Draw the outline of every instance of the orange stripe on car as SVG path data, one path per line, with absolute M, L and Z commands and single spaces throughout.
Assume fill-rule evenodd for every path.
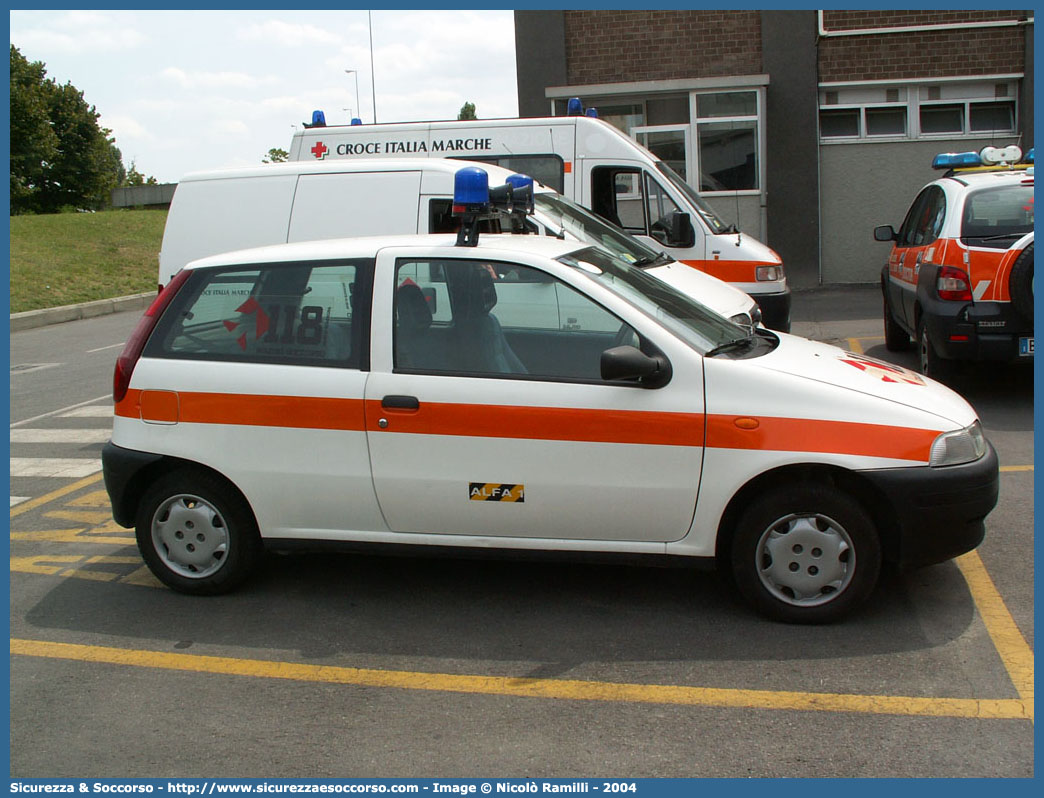
M 926 462 L 938 431 L 841 421 L 693 413 L 422 402 L 418 409 L 383 408 L 380 401 L 309 397 L 181 392 L 177 394 L 180 423 L 220 424 L 409 434 L 699 447 L 726 449 L 830 453 Z M 131 389 L 115 409 L 117 417 L 143 418 L 142 391 Z
M 781 261 L 727 260 L 723 259 L 707 260 L 695 260 L 687 259 L 679 262 L 705 272 L 710 275 L 727 282 L 756 282 L 756 267 L 766 265 L 779 265 Z
M 278 396 L 241 394 L 178 392 L 178 422 L 192 423 L 362 431 L 364 427 L 362 400 L 342 399 L 321 397 Z M 149 402 L 142 403 L 142 394 L 156 393 L 130 389 L 126 396 L 115 408 L 115 416 L 151 420 Z

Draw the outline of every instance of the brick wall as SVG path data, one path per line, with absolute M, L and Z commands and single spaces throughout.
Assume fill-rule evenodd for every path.
M 760 12 L 754 11 L 582 10 L 565 12 L 565 33 L 568 82 L 573 85 L 755 74 L 761 73 Z
M 819 42 L 819 79 L 823 82 L 994 74 L 1021 72 L 1025 69 L 1025 30 L 1021 27 L 951 29 L 890 34 L 825 37 Z M 824 27 L 827 31 L 1024 19 L 1028 12 L 1015 10 L 903 11 L 835 11 L 824 11 Z

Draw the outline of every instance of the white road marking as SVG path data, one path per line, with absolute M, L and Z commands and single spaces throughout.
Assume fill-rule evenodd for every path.
M 113 415 L 113 407 L 108 405 L 90 405 L 78 408 L 65 413 L 61 413 L 60 417 L 65 418 L 111 418 Z
M 55 367 L 62 365 L 62 363 L 37 363 L 33 364 L 16 364 L 11 366 L 10 370 L 12 376 L 19 374 L 24 374 Z
M 11 457 L 10 462 L 10 477 L 48 477 L 75 478 L 86 477 L 102 470 L 101 459 L 64 458 L 23 458 Z
M 28 500 L 30 497 L 24 497 L 10 496 L 11 507 L 15 506 L 15 505 Z
M 108 441 L 112 431 L 106 428 L 100 429 L 37 429 L 24 428 L 11 430 L 10 435 L 10 443 L 95 443 Z
M 119 343 L 103 347 L 87 350 L 86 349 L 87 353 L 93 353 L 106 350 L 124 346 L 124 343 Z
M 109 399 L 112 395 L 108 393 L 99 397 L 62 408 L 27 419 L 12 423 L 10 428 L 21 427 L 38 420 L 51 417 L 79 408 L 96 403 L 105 399 Z

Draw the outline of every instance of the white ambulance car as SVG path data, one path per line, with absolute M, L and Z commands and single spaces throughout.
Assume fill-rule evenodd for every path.
M 158 287 L 162 288 L 184 265 L 193 260 L 223 252 L 272 244 L 360 236 L 454 231 L 459 224 L 451 215 L 454 174 L 469 163 L 456 160 L 417 158 L 359 162 L 298 162 L 190 173 L 179 181 L 167 219 L 159 257 Z M 536 185 L 534 213 L 523 222 L 528 231 L 569 238 L 596 244 L 639 266 L 735 322 L 755 326 L 761 322 L 761 310 L 749 295 L 714 277 L 678 263 L 659 248 L 653 249 L 550 189 Z M 500 167 L 482 164 L 492 184 L 504 184 L 513 173 Z
M 141 554 L 157 578 L 178 591 L 206 595 L 230 590 L 248 576 L 264 548 L 381 544 L 677 557 L 717 562 L 731 572 L 743 596 L 768 616 L 797 623 L 838 620 L 871 595 L 883 561 L 914 564 L 942 561 L 978 546 L 998 494 L 998 461 L 970 404 L 948 388 L 904 369 L 793 336 L 740 327 L 602 248 L 546 236 L 478 235 L 477 219 L 491 207 L 482 171 L 462 170 L 454 207 L 468 214 L 458 235 L 376 237 L 280 245 L 204 258 L 179 271 L 145 314 L 117 362 L 114 378 L 115 417 L 112 438 L 102 451 L 105 480 L 117 523 L 135 527 Z M 448 287 L 445 305 L 434 314 L 423 288 L 436 277 Z M 498 318 L 499 301 L 524 291 L 528 313 L 515 301 L 511 323 Z M 576 311 L 573 324 L 561 323 L 562 296 Z
M 665 248 L 674 259 L 711 274 L 751 295 L 761 308 L 766 327 L 789 332 L 791 297 L 780 256 L 767 246 L 724 222 L 690 185 L 668 165 L 608 122 L 587 116 L 332 126 L 312 126 L 294 134 L 290 148 L 290 160 L 338 161 L 396 157 L 449 157 L 494 163 L 532 177 L 657 248 Z

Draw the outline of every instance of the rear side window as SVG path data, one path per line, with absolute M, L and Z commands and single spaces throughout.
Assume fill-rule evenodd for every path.
M 564 189 L 564 161 L 560 156 L 552 154 L 544 155 L 520 155 L 486 156 L 468 155 L 466 160 L 494 164 L 517 173 L 526 175 L 543 184 L 561 193 Z
M 274 264 L 197 271 L 170 305 L 143 353 L 148 357 L 361 368 L 368 368 L 368 326 L 373 260 L 312 263 Z

